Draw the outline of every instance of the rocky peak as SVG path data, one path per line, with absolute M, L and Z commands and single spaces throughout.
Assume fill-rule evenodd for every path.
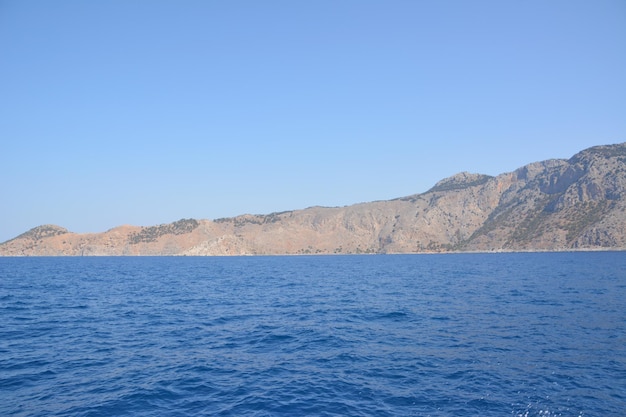
M 436 183 L 435 186 L 430 189 L 429 192 L 437 192 L 463 189 L 484 184 L 493 177 L 488 175 L 475 173 L 461 172 L 444 179 Z
M 67 229 L 56 225 L 47 224 L 45 225 L 37 226 L 11 240 L 20 239 L 27 239 L 35 241 L 54 236 L 59 235 L 70 233 Z
M 559 172 L 562 168 L 567 166 L 567 161 L 560 159 L 552 159 L 543 161 L 530 163 L 516 170 L 515 173 L 517 180 L 529 182 L 534 181 L 537 177 L 552 173 Z
M 598 161 L 602 161 L 603 164 L 608 159 L 615 159 L 619 162 L 626 163 L 626 142 L 621 144 L 596 146 L 584 150 L 576 154 L 567 161 L 573 165 L 580 165 L 585 168 L 586 168 Z

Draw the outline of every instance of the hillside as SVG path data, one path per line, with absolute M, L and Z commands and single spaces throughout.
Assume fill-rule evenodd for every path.
M 537 251 L 626 249 L 626 143 L 588 148 L 566 160 L 558 159 L 532 163 L 513 171 L 493 177 L 479 174 L 461 173 L 440 181 L 427 192 L 387 201 L 364 203 L 338 208 L 318 207 L 260 215 L 244 215 L 214 220 L 183 219 L 173 223 L 149 227 L 121 226 L 102 233 L 77 234 L 55 225 L 40 226 L 0 245 L 0 256 L 101 255 L 240 255 L 273 254 L 406 253 L 464 251 Z

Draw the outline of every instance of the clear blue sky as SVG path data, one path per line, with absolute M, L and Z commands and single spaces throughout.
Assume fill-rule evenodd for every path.
M 38 225 L 52 222 L 76 232 L 100 232 L 121 224 L 152 225 L 189 217 L 210 219 L 248 213 L 266 213 L 316 205 L 335 206 L 393 198 L 426 191 L 437 181 L 462 170 L 496 175 L 540 159 L 566 158 L 589 146 L 626 141 L 626 0 L 370 1 L 366 0 L 262 1 L 162 1 L 148 0 L 72 1 L 0 0 L 0 242 Z

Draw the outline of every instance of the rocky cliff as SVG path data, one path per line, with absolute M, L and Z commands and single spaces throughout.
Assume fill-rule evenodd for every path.
M 626 143 L 585 149 L 568 160 L 551 160 L 529 164 L 514 171 L 493 177 L 479 174 L 461 173 L 441 181 L 427 192 L 388 201 L 379 201 L 338 208 L 318 207 L 260 215 L 244 215 L 214 220 L 185 219 L 169 224 L 147 227 L 121 226 L 98 234 L 76 234 L 55 225 L 40 226 L 0 245 L 0 255 L 9 256 L 91 255 L 233 255 L 278 254 L 402 253 L 466 251 L 494 251 L 626 249 Z

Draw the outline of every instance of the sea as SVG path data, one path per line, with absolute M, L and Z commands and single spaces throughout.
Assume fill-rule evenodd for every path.
M 574 252 L 570 253 L 502 253 L 486 254 L 200 257 L 64 257 L 0 258 L 0 416 L 544 416 L 626 416 L 626 252 Z

